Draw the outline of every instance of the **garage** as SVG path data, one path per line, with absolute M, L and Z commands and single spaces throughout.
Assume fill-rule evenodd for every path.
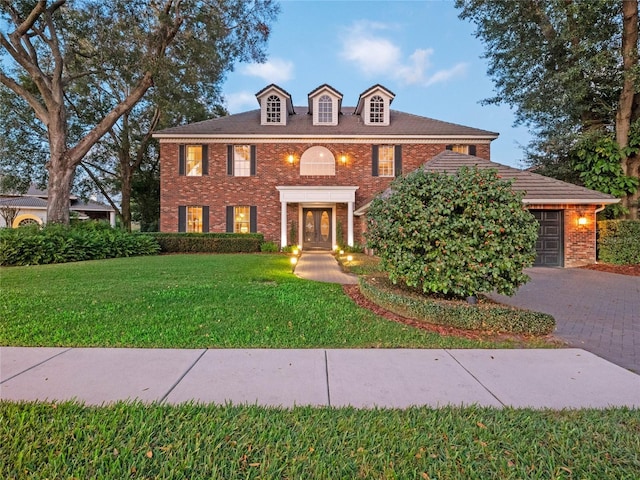
M 536 251 L 537 255 L 533 266 L 550 267 L 563 267 L 563 210 L 530 210 L 539 223 L 538 236 L 536 243 Z

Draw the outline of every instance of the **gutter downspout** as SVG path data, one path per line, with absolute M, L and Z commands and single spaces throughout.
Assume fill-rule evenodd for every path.
M 597 243 L 598 236 L 597 221 L 597 213 L 601 212 L 602 211 L 606 208 L 606 205 L 602 204 L 594 211 L 594 220 L 596 224 L 596 230 L 595 228 L 596 233 L 596 237 L 595 241 L 596 245 L 595 244 L 596 257 L 595 264 L 598 264 L 597 257 L 598 248 Z

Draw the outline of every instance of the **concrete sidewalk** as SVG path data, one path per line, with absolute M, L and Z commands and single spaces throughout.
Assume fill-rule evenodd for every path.
M 355 275 L 344 273 L 341 269 L 338 263 L 331 253 L 327 252 L 309 252 L 305 251 L 300 257 L 295 268 L 295 274 L 299 277 L 304 279 L 328 283 L 349 284 L 358 284 L 358 277 Z
M 0 399 L 12 401 L 59 401 L 73 399 L 93 405 L 136 399 L 146 402 L 163 402 L 174 404 L 185 402 L 250 404 L 290 407 L 297 405 L 405 408 L 411 406 L 477 405 L 494 407 L 575 408 L 621 406 L 640 408 L 640 376 L 580 349 L 539 350 L 394 350 L 372 349 L 348 350 L 239 350 L 233 349 L 207 350 L 0 347 Z

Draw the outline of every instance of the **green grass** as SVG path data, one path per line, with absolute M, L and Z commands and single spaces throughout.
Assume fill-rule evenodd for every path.
M 84 478 L 229 479 L 355 479 L 364 478 L 387 479 L 636 479 L 640 470 L 640 416 L 637 411 L 625 409 L 565 411 L 547 411 L 477 408 L 413 408 L 405 410 L 369 410 L 314 408 L 285 409 L 230 406 L 116 404 L 98 408 L 69 403 L 55 405 L 43 403 L 0 403 L 0 479 Z
M 303 280 L 293 275 L 286 255 L 179 255 L 117 259 L 63 264 L 0 269 L 0 345 L 20 346 L 214 348 L 317 348 L 364 347 L 467 348 L 509 347 L 515 344 L 505 341 L 499 343 L 442 336 L 389 321 L 355 305 L 343 292 L 341 286 Z

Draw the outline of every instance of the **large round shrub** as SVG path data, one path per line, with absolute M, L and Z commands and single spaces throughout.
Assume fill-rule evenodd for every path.
M 535 258 L 535 243 L 537 236 L 537 224 L 534 217 L 522 205 L 522 193 L 513 191 L 511 183 L 500 179 L 495 170 L 462 167 L 455 175 L 418 170 L 395 180 L 388 191 L 374 199 L 367 214 L 367 245 L 380 256 L 382 266 L 393 283 L 404 282 L 409 286 L 421 288 L 424 292 L 464 297 L 495 290 L 501 294 L 512 295 L 528 278 L 523 272 L 523 268 L 531 266 Z

